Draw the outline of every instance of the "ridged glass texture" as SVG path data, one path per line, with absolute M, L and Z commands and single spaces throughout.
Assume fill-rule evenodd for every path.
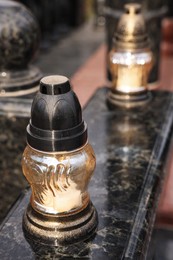
M 31 204 L 34 209 L 40 212 L 48 214 L 59 214 L 77 212 L 79 211 L 87 205 L 89 201 L 89 195 L 87 191 L 87 187 L 91 177 L 95 168 L 95 157 L 94 152 L 90 144 L 86 144 L 86 145 L 79 149 L 71 152 L 51 153 L 47 153 L 39 151 L 33 149 L 29 146 L 26 147 L 23 155 L 22 164 L 23 172 L 26 178 L 31 186 L 32 191 L 31 200 Z

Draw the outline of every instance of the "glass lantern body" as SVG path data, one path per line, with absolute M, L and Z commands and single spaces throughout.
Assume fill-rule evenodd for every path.
M 32 192 L 31 199 L 31 205 L 35 210 L 45 214 L 70 214 L 79 212 L 88 205 L 90 199 L 87 190 L 87 186 L 95 168 L 95 157 L 94 152 L 90 144 L 87 143 L 79 149 L 68 152 L 54 152 L 48 153 L 35 150 L 28 145 L 25 149 L 23 156 L 22 163 L 23 172 L 31 187 Z
M 112 49 L 109 55 L 110 65 L 110 69 L 112 76 L 113 81 L 112 88 L 112 92 L 116 91 L 127 94 L 130 93 L 139 93 L 145 91 L 147 87 L 148 76 L 153 64 L 153 56 L 150 50 L 134 51 L 117 51 L 116 49 Z

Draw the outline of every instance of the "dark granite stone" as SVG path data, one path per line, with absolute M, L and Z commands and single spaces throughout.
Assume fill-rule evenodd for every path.
M 147 260 L 152 260 L 150 259 L 157 260 L 172 260 L 173 258 L 173 229 L 170 227 L 164 227 L 160 228 L 155 228 L 153 233 L 152 236 L 150 246 L 148 251 Z
M 33 59 L 38 49 L 39 43 L 40 34 L 38 25 L 35 18 L 30 11 L 21 4 L 14 1 L 8 1 L 0 0 L 0 65 L 0 97 L 11 97 L 25 95 L 36 92 L 38 88 L 38 84 L 42 76 L 42 74 L 38 68 L 29 64 Z
M 23 100 L 16 98 L 17 99 L 1 99 L 0 106 L 0 181 L 0 219 L 0 223 L 4 218 L 8 211 L 16 199 L 20 194 L 22 189 L 26 188 L 28 186 L 27 182 L 21 172 L 21 160 L 23 151 L 26 145 L 26 127 L 29 121 L 30 114 L 31 100 Z
M 173 94 L 166 92 L 153 92 L 153 98 L 150 103 L 140 107 L 129 109 L 117 107 L 113 111 L 109 111 L 105 103 L 107 88 L 98 90 L 83 113 L 88 125 L 90 141 L 95 151 L 97 160 L 97 166 L 89 188 L 92 201 L 97 209 L 99 220 L 99 224 L 97 234 L 91 241 L 83 242 L 65 247 L 58 247 L 52 248 L 38 243 L 34 243 L 32 237 L 28 238 L 30 246 L 24 237 L 22 230 L 22 217 L 29 201 L 30 192 L 27 192 L 15 206 L 4 222 L 1 226 L 0 239 L 0 259 L 39 259 L 71 259 L 75 258 L 82 259 L 113 259 L 144 259 L 148 246 L 155 216 L 155 211 L 163 178 L 163 168 L 168 150 L 171 135 L 173 119 Z
M 0 21 L 1 25 L 0 32 L 0 68 L 9 69 L 26 68 L 28 64 L 32 59 L 37 49 L 39 40 L 39 31 L 38 26 L 33 16 L 28 9 L 27 9 L 22 5 L 13 1 L 8 1 L 0 0 Z

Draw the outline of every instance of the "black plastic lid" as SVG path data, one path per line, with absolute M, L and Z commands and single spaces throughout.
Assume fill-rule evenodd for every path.
M 49 76 L 41 79 L 40 85 L 40 91 L 36 95 L 34 99 L 32 104 L 31 115 L 31 119 L 29 124 L 27 127 L 27 141 L 29 145 L 35 149 L 48 152 L 69 151 L 79 148 L 84 145 L 87 141 L 87 127 L 86 123 L 82 120 L 82 116 L 81 107 L 78 98 L 72 90 L 68 78 L 61 76 Z

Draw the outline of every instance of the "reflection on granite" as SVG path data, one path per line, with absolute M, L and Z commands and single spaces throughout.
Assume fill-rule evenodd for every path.
M 14 208 L 6 219 L 1 227 L 0 238 L 0 259 L 21 259 L 71 259 L 76 258 L 83 259 L 143 259 L 146 253 L 155 216 L 155 208 L 157 204 L 161 181 L 163 178 L 163 167 L 169 147 L 169 139 L 172 128 L 173 118 L 173 94 L 166 92 L 159 92 L 153 93 L 153 98 L 151 102 L 143 106 L 129 110 L 118 107 L 113 111 L 109 111 L 105 103 L 107 89 L 104 88 L 97 91 L 84 112 L 84 117 L 88 124 L 90 141 L 94 148 L 97 160 L 97 165 L 94 177 L 91 182 L 90 189 L 91 198 L 98 212 L 99 222 L 98 230 L 96 236 L 90 241 L 64 247 L 49 248 L 43 245 L 29 241 L 30 247 L 24 236 L 22 230 L 22 215 L 29 201 L 30 194 L 27 192 Z M 31 246 L 35 252 L 32 251 Z
M 155 228 L 154 231 L 152 235 L 150 246 L 148 252 L 147 260 L 152 260 L 150 259 L 157 260 L 172 260 L 173 258 L 173 232 L 172 228 L 168 226 L 168 227 L 159 228 Z
M 28 185 L 26 181 L 21 172 L 21 160 L 23 151 L 26 144 L 26 126 L 29 120 L 30 110 L 31 104 L 31 100 L 11 99 L 7 99 L 3 98 L 5 99 L 1 99 L 0 106 L 0 181 L 1 179 L 0 186 L 0 223 L 6 215 L 9 209 L 20 194 L 22 189 L 23 189 Z

